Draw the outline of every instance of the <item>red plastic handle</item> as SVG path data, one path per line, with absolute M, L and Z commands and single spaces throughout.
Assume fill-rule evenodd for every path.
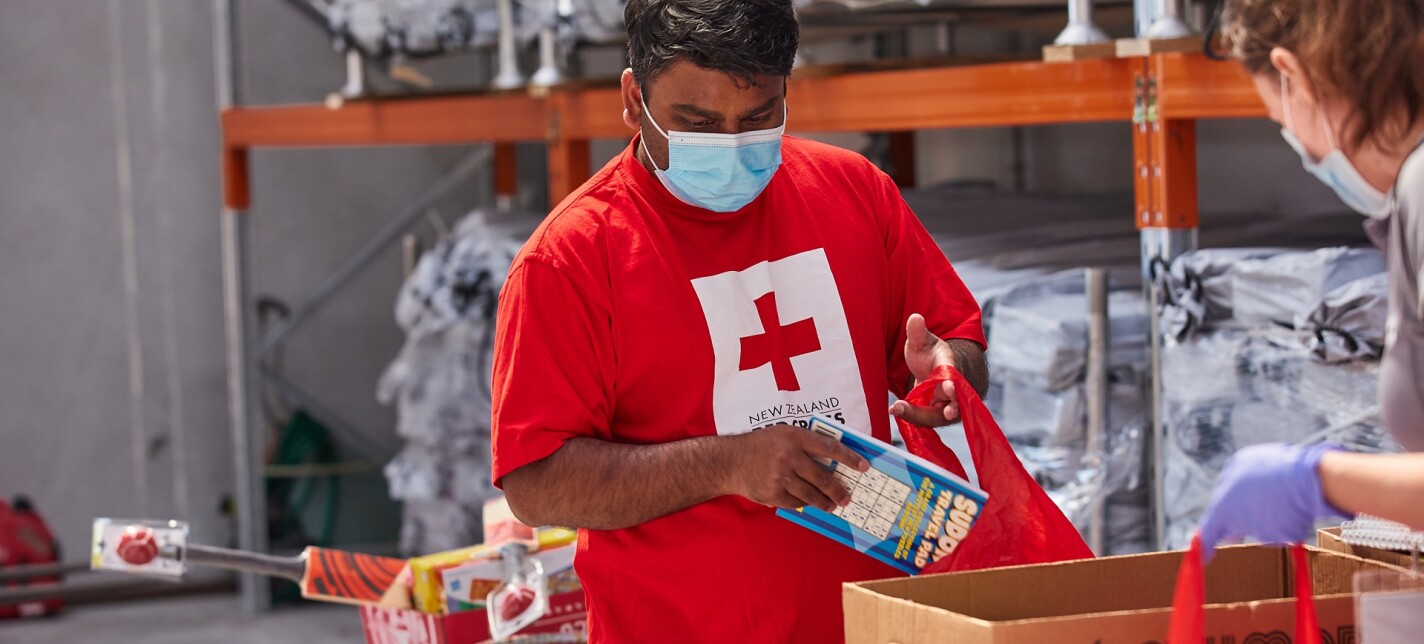
M 1167 640 L 1169 644 L 1199 644 L 1205 640 L 1204 616 L 1205 590 L 1200 535 L 1196 535 L 1185 555 L 1179 570 Z M 1295 576 L 1296 608 L 1295 641 L 1299 644 L 1321 644 L 1320 633 L 1313 598 L 1313 591 L 1307 551 L 1301 544 L 1295 544 L 1292 548 Z

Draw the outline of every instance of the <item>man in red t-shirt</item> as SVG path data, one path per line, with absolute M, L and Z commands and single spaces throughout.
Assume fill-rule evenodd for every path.
M 785 89 L 799 37 L 791 0 L 631 0 L 626 7 L 631 68 L 622 74 L 623 120 L 639 133 L 628 148 L 555 209 L 518 254 L 501 297 L 494 362 L 493 473 L 516 515 L 527 523 L 580 527 L 576 568 L 585 586 L 594 641 L 832 642 L 842 640 L 841 583 L 899 575 L 888 566 L 774 515 L 776 508 L 846 505 L 850 494 L 814 459 L 827 457 L 865 468 L 864 460 L 835 442 L 795 426 L 816 414 L 888 442 L 887 390 L 898 397 L 940 365 L 954 365 L 982 392 L 987 383 L 979 308 L 887 176 L 857 154 L 781 134 L 788 114 Z M 945 425 L 958 414 L 948 382 L 928 408 L 895 401 L 889 412 L 923 426 Z

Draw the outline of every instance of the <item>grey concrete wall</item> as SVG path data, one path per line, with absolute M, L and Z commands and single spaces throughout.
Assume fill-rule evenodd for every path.
M 0 495 L 30 494 L 58 530 L 70 559 L 82 556 L 94 516 L 177 517 L 194 521 L 197 538 L 225 544 L 231 528 L 218 513 L 219 498 L 234 491 L 225 379 L 219 236 L 219 167 L 210 3 L 193 0 L 8 0 L 0 3 L 0 277 Z M 254 153 L 250 256 L 252 291 L 296 303 L 309 296 L 325 276 L 468 149 L 415 149 L 272 151 Z M 374 402 L 375 383 L 402 340 L 390 310 L 401 277 L 398 251 L 387 252 L 293 338 L 284 355 L 288 374 L 378 442 L 394 450 L 393 411 Z M 239 28 L 243 93 L 249 102 L 317 102 L 343 82 L 344 65 L 321 31 L 277 0 L 241 0 Z M 368 542 L 394 539 L 399 518 L 377 473 L 345 479 L 339 540 Z M 488 176 L 481 175 L 436 205 L 447 221 L 488 200 Z M 435 73 L 478 80 L 484 68 L 466 58 Z

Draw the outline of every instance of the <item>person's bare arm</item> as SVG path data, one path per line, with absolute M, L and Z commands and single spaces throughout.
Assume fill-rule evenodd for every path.
M 1396 454 L 1360 454 L 1334 450 L 1322 455 L 1318 470 L 1322 490 L 1328 502 L 1336 508 L 1347 513 L 1366 513 L 1405 524 L 1417 530 L 1424 530 L 1424 481 L 1424 453 Z
M 984 349 L 977 343 L 973 341 L 960 339 L 950 339 L 945 341 L 954 357 L 954 365 L 961 373 L 981 398 L 987 395 L 989 383 L 987 359 Z
M 905 347 L 905 357 L 912 376 L 911 388 L 930 376 L 937 367 L 946 365 L 957 369 L 982 398 L 988 392 L 988 369 L 984 350 L 976 342 L 960 339 L 943 340 L 930 333 L 922 315 L 912 314 L 907 321 L 907 341 Z M 901 400 L 894 401 L 889 410 L 892 414 L 918 426 L 932 428 L 950 424 L 959 420 L 959 411 L 953 382 L 945 381 L 934 394 L 930 406 L 916 406 Z
M 701 437 L 653 445 L 620 444 L 589 438 L 571 439 L 551 456 L 514 470 L 503 477 L 502 484 L 513 513 L 527 525 L 554 525 L 605 530 L 631 527 L 724 495 L 736 494 L 769 506 L 795 508 L 809 505 L 828 510 L 850 503 L 850 494 L 816 458 L 831 458 L 863 471 L 869 467 L 865 460 L 838 442 L 798 427 L 779 425 L 736 436 Z

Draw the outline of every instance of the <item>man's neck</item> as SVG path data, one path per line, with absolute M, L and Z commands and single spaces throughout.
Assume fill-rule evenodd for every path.
M 641 139 L 642 134 L 640 134 L 640 140 L 635 149 L 635 155 L 638 160 L 650 174 L 656 175 L 657 168 L 653 163 Z

